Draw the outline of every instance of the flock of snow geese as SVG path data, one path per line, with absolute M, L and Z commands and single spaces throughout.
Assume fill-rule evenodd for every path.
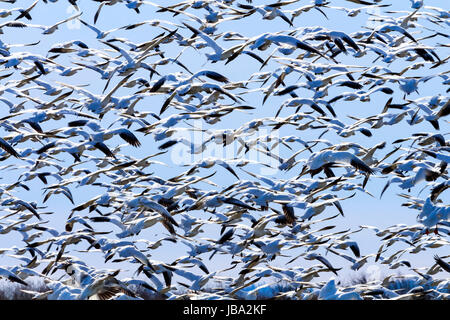
M 363 0 L 294 0 L 278 1 L 190 0 L 169 4 L 139 0 L 39 1 L 2 0 L 0 12 L 0 143 L 1 176 L 0 193 L 0 260 L 13 259 L 16 263 L 0 265 L 0 279 L 34 299 L 142 299 L 141 292 L 167 299 L 251 299 L 261 297 L 279 299 L 446 299 L 450 298 L 449 256 L 433 254 L 436 248 L 449 248 L 450 222 L 448 201 L 450 145 L 446 140 L 450 110 L 448 73 L 450 12 L 446 0 L 443 8 L 432 7 L 419 0 L 403 1 L 409 7 L 403 11 L 392 10 L 389 1 Z M 345 223 L 344 204 L 354 197 L 386 197 L 386 191 L 396 192 L 417 218 L 415 225 L 397 224 L 384 229 L 368 225 L 336 231 L 337 221 Z M 162 169 L 174 148 L 183 146 L 195 157 L 210 147 L 239 149 L 233 158 L 205 157 L 171 169 Z M 369 262 L 395 272 L 378 279 L 345 285 L 339 278 L 345 267 L 356 272 Z M 84 38 L 42 47 L 40 42 L 69 31 L 63 26 L 78 23 Z M 36 17 L 45 13 L 53 20 L 52 8 L 63 1 L 74 13 L 52 25 L 35 24 Z M 136 20 L 109 30 L 101 30 L 113 5 Z M 369 232 L 379 240 L 379 250 L 369 254 L 354 238 L 361 232 Z M 260 21 L 256 33 L 272 22 L 285 29 L 246 36 L 249 21 Z M 174 260 L 157 261 L 153 253 L 175 250 L 185 252 Z M 434 256 L 417 266 L 406 257 L 426 251 Z M 32 43 L 22 43 L 21 37 L 4 37 L 26 31 L 41 37 Z M 317 25 L 340 16 L 334 30 Z M 33 290 L 31 279 L 42 279 L 46 290 Z M 434 95 L 425 97 L 418 92 L 432 83 Z M 274 168 L 279 173 L 269 176 L 257 170 L 262 167 Z M 100 266 L 80 256 L 100 255 Z M 188 136 L 201 130 L 203 141 L 191 141 Z M 352 23 L 366 14 L 370 26 Z M 314 15 L 316 25 L 303 25 L 307 15 Z M 82 10 L 88 3 L 99 7 L 95 13 Z M 218 270 L 216 259 L 226 260 L 227 268 Z M 260 155 L 257 160 L 244 158 L 253 151 Z M 411 272 L 397 275 L 394 270 L 401 267 Z M 139 44 L 127 38 L 127 34 L 141 38 Z M 400 137 L 403 127 L 414 133 Z M 55 219 L 64 219 L 64 225 L 53 224 Z M 123 264 L 134 276 L 124 275 Z M 16 238 L 21 245 L 7 246 Z M 376 137 L 387 140 L 374 145 Z M 364 117 L 359 109 L 372 114 Z M 268 116 L 256 118 L 260 111 Z M 349 142 L 349 136 L 361 143 Z

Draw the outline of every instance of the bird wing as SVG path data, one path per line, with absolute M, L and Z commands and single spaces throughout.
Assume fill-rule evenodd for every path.
M 445 262 L 444 260 L 439 257 L 440 256 L 435 255 L 434 258 L 436 262 L 441 268 L 450 273 L 450 264 Z

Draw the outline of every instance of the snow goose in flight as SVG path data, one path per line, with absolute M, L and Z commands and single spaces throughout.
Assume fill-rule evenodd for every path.
M 296 112 L 297 113 L 302 105 L 305 104 L 309 106 L 314 110 L 321 114 L 323 116 L 327 115 L 326 114 L 323 110 L 316 102 L 320 102 L 313 99 L 305 98 L 293 98 L 283 103 L 279 110 L 283 107 L 297 107 Z M 326 106 L 330 106 L 330 104 L 325 101 L 320 101 L 321 102 L 325 102 Z M 280 112 L 277 112 L 277 116 L 278 114 Z
M 288 19 L 286 15 L 279 9 L 279 7 L 293 3 L 298 2 L 297 0 L 288 1 L 273 3 L 268 5 L 256 6 L 240 4 L 236 5 L 240 8 L 250 10 L 244 15 L 247 16 L 253 14 L 255 11 L 261 14 L 264 20 L 272 20 L 279 17 L 289 24 L 289 26 L 293 27 L 292 21 Z
M 417 217 L 417 221 L 424 225 L 426 228 L 426 232 L 428 232 L 429 228 L 436 227 L 435 232 L 437 234 L 437 225 L 441 222 L 449 221 L 450 217 L 450 206 L 444 206 L 434 205 L 429 196 L 423 205 L 422 210 Z
M 79 19 L 79 21 L 97 34 L 97 39 L 102 39 L 109 35 L 112 32 L 119 30 L 119 28 L 115 28 L 107 31 L 102 31 L 86 22 L 81 19 Z
M 390 47 L 386 49 L 383 49 L 377 46 L 363 43 L 359 42 L 359 45 L 376 53 L 378 56 L 373 62 L 377 61 L 381 57 L 383 62 L 387 63 L 391 63 L 398 57 L 403 57 L 407 54 L 407 60 L 413 60 L 416 58 L 408 52 L 413 52 L 419 56 L 425 61 L 432 62 L 434 61 L 433 56 L 439 60 L 440 60 L 434 50 L 436 47 L 428 46 L 419 45 L 421 46 L 405 44 L 399 47 Z M 413 67 L 408 67 L 399 73 L 401 74 Z M 367 53 L 367 50 L 364 50 L 363 53 Z M 437 65 L 443 62 L 437 62 L 436 65 Z
M 441 8 L 429 6 L 426 6 L 423 8 L 428 9 L 438 12 L 437 13 L 437 17 L 440 18 L 445 19 L 449 19 L 450 17 L 450 13 L 448 11 Z M 426 14 L 428 13 L 422 12 L 422 14 Z
M 69 53 L 74 52 L 77 50 L 70 48 L 75 45 L 83 49 L 89 49 L 89 48 L 83 41 L 77 40 L 72 40 L 63 43 L 59 43 L 55 44 L 49 49 L 48 53 Z
M 331 279 L 322 287 L 319 293 L 318 298 L 320 300 L 363 300 L 363 299 L 358 293 L 354 291 L 346 292 L 340 292 L 340 291 L 336 286 L 335 279 Z
M 443 117 L 450 115 L 450 99 L 444 103 L 445 100 L 436 104 L 429 102 L 427 104 L 419 103 L 417 101 L 413 101 L 407 100 L 411 103 L 413 103 L 418 106 L 420 110 L 422 110 L 427 114 L 424 118 L 431 123 L 433 127 L 437 130 L 440 128 L 438 120 Z M 433 111 L 430 107 L 434 106 L 439 107 L 440 103 L 444 105 L 438 110 Z M 412 124 L 412 119 L 411 122 Z
M 147 24 L 153 27 L 156 27 L 163 23 L 166 24 L 177 27 L 183 27 L 179 25 L 171 22 L 169 21 L 159 19 L 156 19 L 152 20 L 148 20 L 142 21 L 124 26 L 120 28 L 126 30 L 131 30 Z
M 23 285 L 27 286 L 28 284 L 13 273 L 10 271 L 6 269 L 0 267 L 0 278 L 4 278 L 9 280 L 13 282 L 16 282 Z
M 214 54 L 206 54 L 207 59 L 213 61 L 211 62 L 215 62 L 228 58 L 232 55 L 233 52 L 228 50 L 224 50 L 221 46 L 218 45 L 216 41 L 202 31 L 198 30 L 184 22 L 183 21 L 183 25 L 189 29 L 194 35 L 198 35 L 201 38 L 206 42 L 207 46 L 211 47 L 214 51 Z
M 79 11 L 79 9 L 76 2 L 79 0 L 67 0 L 75 9 Z M 55 3 L 59 0 L 41 0 L 45 3 L 48 3 L 49 1 L 53 3 Z M 6 0 L 6 1 L 10 2 L 14 2 L 17 0 Z M 112 0 L 105 0 L 108 1 L 114 1 Z M 105 1 L 103 0 L 102 0 L 100 1 Z M 3 2 L 5 2 L 4 0 Z
M 436 262 L 441 268 L 449 273 L 450 273 L 450 264 L 446 262 L 440 257 L 437 255 L 435 255 L 434 258 Z
M 209 274 L 210 273 L 206 266 L 201 259 L 202 258 L 198 258 L 190 256 L 184 256 L 175 260 L 172 264 L 190 264 L 197 265 L 205 274 Z
M 118 71 L 119 75 L 125 76 L 137 70 L 141 67 L 148 70 L 153 74 L 154 73 L 160 75 L 156 70 L 147 64 L 142 61 L 148 57 L 154 55 L 154 53 L 147 53 L 154 45 L 151 46 L 143 52 L 140 56 L 135 58 L 131 57 L 127 51 L 112 44 L 111 43 L 102 41 L 105 44 L 109 46 L 115 50 L 121 53 L 121 55 L 128 61 L 120 65 L 115 69 Z M 161 38 L 157 41 L 160 41 L 165 38 Z M 165 37 L 168 38 L 171 36 L 170 35 Z M 109 80 L 105 88 L 106 90 Z M 111 76 L 112 78 L 112 73 Z
M 334 268 L 328 260 L 319 254 L 313 253 L 311 253 L 303 257 L 307 260 L 317 260 L 327 267 L 327 268 L 335 274 L 337 275 L 337 271 L 341 270 L 343 268 Z
M 399 161 L 387 167 L 383 168 L 382 173 L 386 174 L 396 170 L 395 173 L 400 172 L 400 176 L 396 176 L 392 178 L 388 181 L 381 194 L 380 198 L 386 190 L 391 183 L 400 183 L 400 187 L 403 189 L 411 189 L 416 185 L 423 181 L 436 181 L 439 177 L 443 176 L 445 180 L 447 176 L 443 174 L 443 170 L 438 171 L 433 167 L 425 163 L 414 160 L 407 161 Z M 405 172 L 412 172 L 412 176 L 405 176 Z
M 125 128 L 122 128 L 106 130 L 102 129 L 96 122 L 90 120 L 84 119 L 80 120 L 75 120 L 68 123 L 68 127 L 78 127 L 87 126 L 91 129 L 96 133 L 90 135 L 93 141 L 97 141 L 102 142 L 111 138 L 115 135 L 119 135 L 122 139 L 131 145 L 138 148 L 141 144 L 135 135 L 129 130 Z
M 127 207 L 132 209 L 143 208 L 152 210 L 158 212 L 164 220 L 165 221 L 169 223 L 178 227 L 179 227 L 178 223 L 176 222 L 172 216 L 167 210 L 166 208 L 158 203 L 148 199 L 147 197 L 141 196 L 142 197 L 137 197 L 132 200 L 127 201 L 126 204 Z
M 336 119 L 330 119 L 324 117 L 320 119 L 328 122 L 328 124 L 326 125 L 309 126 L 312 129 L 328 128 L 325 132 L 321 134 L 321 136 L 326 132 L 331 129 L 335 130 L 338 135 L 342 137 L 348 137 L 353 135 L 357 132 L 361 132 L 364 136 L 371 137 L 372 135 L 371 131 L 365 128 L 360 127 L 357 125 L 346 126 L 345 124 L 340 121 Z
M 341 163 L 348 164 L 359 170 L 363 171 L 367 174 L 372 174 L 373 170 L 362 161 L 350 152 L 328 150 L 324 150 L 317 153 L 312 154 L 309 159 L 306 165 L 309 169 L 312 176 L 327 168 L 335 163 Z
M 368 38 L 367 37 L 366 42 L 370 42 L 370 41 L 376 33 L 387 33 L 395 31 L 400 33 L 412 40 L 413 42 L 417 43 L 417 40 L 409 33 L 402 27 L 393 23 L 386 23 L 375 28 Z
M 69 260 L 57 266 L 57 270 L 63 268 L 71 278 L 72 285 L 80 289 L 79 293 L 75 299 L 80 300 L 85 300 L 91 298 L 91 297 L 105 300 L 110 298 L 120 291 L 119 288 L 120 282 L 114 278 L 120 271 L 116 271 L 110 274 L 102 275 L 98 276 L 97 272 L 83 264 L 76 263 Z M 124 285 L 123 290 L 126 289 Z
M 47 74 L 48 73 L 45 69 L 44 65 L 47 63 L 53 64 L 55 63 L 51 60 L 42 56 L 33 54 L 26 52 L 19 52 L 10 55 L 4 58 L 0 58 L 0 64 L 3 64 L 6 68 L 13 67 L 17 67 L 25 60 L 31 60 L 39 71 L 43 74 Z M 9 88 L 4 91 L 6 91 L 14 93 L 19 91 L 12 88 Z M 32 98 L 29 99 L 32 100 Z
M 32 18 L 30 14 L 30 12 L 37 4 L 39 0 L 36 0 L 35 2 L 31 4 L 28 8 L 24 9 L 17 9 L 20 13 L 18 17 L 15 19 L 16 21 L 24 17 L 29 20 L 32 20 Z
M 113 256 L 117 254 L 122 258 L 126 259 L 130 258 L 134 258 L 136 261 L 149 268 L 152 270 L 155 270 L 153 266 L 150 261 L 144 253 L 139 250 L 133 245 L 124 245 L 113 249 L 109 251 L 109 252 L 105 257 L 105 262 L 109 261 Z
M 102 80 L 107 80 L 111 78 L 116 69 L 112 67 L 103 69 L 94 65 L 85 64 L 77 62 L 73 62 L 73 64 L 80 66 L 80 67 L 89 69 L 94 71 L 100 74 Z
M 57 30 L 60 25 L 68 22 L 78 18 L 82 15 L 82 12 L 80 12 L 70 17 L 60 21 L 56 23 L 51 26 L 41 26 L 40 28 L 45 31 L 43 31 L 43 34 L 48 35 L 52 34 Z
M 310 37 L 307 38 L 309 39 L 320 40 L 330 40 L 334 42 L 335 44 L 342 52 L 347 53 L 347 50 L 343 42 L 344 42 L 356 51 L 358 52 L 361 51 L 361 50 L 357 44 L 350 36 L 343 32 L 339 31 L 334 31 L 322 30 L 324 31 L 319 31 L 314 34 Z
M 437 185 L 432 188 L 430 195 L 430 199 L 434 202 L 435 202 L 442 192 L 449 188 L 450 188 L 450 180 L 448 180 L 444 182 Z
M 430 76 L 418 77 L 409 77 L 391 76 L 381 77 L 385 80 L 387 80 L 390 82 L 397 82 L 401 91 L 404 92 L 404 98 L 405 100 L 406 96 L 414 92 L 418 93 L 418 87 L 419 83 L 424 82 L 424 83 L 437 76 L 433 75 L 428 75 Z
M 363 6 L 354 8 L 338 7 L 328 7 L 330 8 L 338 10 L 345 11 L 348 16 L 351 17 L 356 17 L 362 11 L 366 9 L 379 8 L 384 7 L 388 7 L 392 5 L 390 4 L 382 4 L 376 5 L 370 4 L 372 5 Z
M 305 42 L 298 39 L 292 36 L 288 35 L 279 34 L 273 33 L 265 33 L 253 39 L 253 44 L 249 46 L 251 50 L 256 48 L 260 50 L 269 45 L 273 42 L 277 44 L 282 43 L 294 46 L 294 47 L 299 48 L 308 52 L 316 54 L 328 60 L 330 58 L 324 55 L 319 51 Z
M 127 295 L 132 297 L 136 297 L 134 293 L 130 290 L 129 290 L 125 284 L 115 278 L 120 271 L 115 272 L 98 278 L 94 278 L 92 282 L 84 288 L 83 287 L 78 299 L 81 300 L 85 300 L 95 296 L 102 300 L 107 300 L 113 298 L 116 294 L 123 293 Z
M 216 273 L 217 272 L 213 272 L 207 275 L 202 276 L 198 276 L 190 272 L 189 272 L 182 270 L 178 269 L 174 272 L 180 276 L 184 277 L 193 282 L 190 286 L 183 283 L 178 282 L 179 284 L 184 286 L 191 290 L 195 291 L 199 291 L 200 290 L 206 285 L 208 281 L 215 277 Z
M 294 19 L 302 14 L 302 13 L 310 11 L 311 9 L 315 9 L 318 11 L 328 19 L 328 17 L 325 13 L 320 7 L 321 7 L 321 5 L 311 4 L 309 5 L 307 5 L 300 7 L 294 9 L 287 12 L 290 12 L 292 17 L 291 19 L 291 23 L 293 23 Z
M 385 86 L 381 87 L 376 87 L 368 91 L 362 90 L 355 92 L 343 92 L 343 93 L 336 96 L 329 100 L 327 103 L 330 104 L 344 98 L 345 101 L 352 101 L 358 99 L 363 102 L 367 102 L 370 101 L 370 96 L 376 92 L 380 91 L 381 92 L 387 95 L 391 95 L 395 92 L 390 88 Z
M 0 34 L 4 34 L 3 29 L 4 27 L 15 28 L 25 28 L 29 27 L 34 28 L 41 28 L 41 26 L 40 25 L 36 25 L 28 24 L 18 21 L 7 21 L 7 22 L 0 24 Z
M 0 18 L 7 18 L 7 17 L 12 15 L 14 12 L 19 11 L 24 9 L 22 8 L 15 8 L 11 9 L 0 9 Z M 16 1 L 11 2 L 10 0 L 10 3 L 14 3 Z M 4 2 L 3 0 L 2 2 Z
M 260 57 L 253 53 L 254 52 L 244 50 L 245 48 L 252 40 L 250 40 L 243 44 L 239 44 L 228 49 L 224 49 L 214 40 L 208 35 L 204 32 L 200 30 L 196 29 L 189 25 L 183 22 L 183 26 L 184 25 L 192 32 L 200 37 L 205 41 L 206 45 L 210 47 L 214 50 L 214 54 L 205 53 L 207 59 L 212 61 L 212 63 L 226 59 L 228 59 L 226 64 L 233 60 L 242 53 L 246 54 L 262 63 L 264 61 Z
M 97 21 L 100 14 L 101 10 L 104 5 L 108 5 L 111 6 L 116 4 L 120 2 L 122 2 L 122 0 L 109 0 L 105 1 L 96 1 L 101 3 L 98 8 L 94 16 L 94 23 L 95 25 Z
M 345 0 L 348 2 L 352 2 L 352 3 L 365 5 L 368 6 L 376 4 L 374 3 L 362 0 Z M 326 2 L 326 0 L 314 0 L 317 5 L 317 3 L 322 4 L 324 2 Z M 379 0 L 374 0 L 375 2 L 379 2 Z
M 411 4 L 411 8 L 414 9 L 418 9 L 422 8 L 423 4 L 423 0 L 410 0 Z
M 349 248 L 358 259 L 360 256 L 360 250 L 357 242 L 356 241 L 346 240 L 337 240 L 336 242 L 329 246 L 338 249 L 345 249 Z
M 62 282 L 49 279 L 46 278 L 44 281 L 46 286 L 50 290 L 43 292 L 38 292 L 30 290 L 20 290 L 23 292 L 32 295 L 31 300 L 76 300 L 82 290 L 80 288 L 76 288 L 70 285 L 63 284 Z
M 327 252 L 328 251 L 343 258 L 352 263 L 352 265 L 350 268 L 355 271 L 357 271 L 361 269 L 368 261 L 369 258 L 372 257 L 376 256 L 376 254 L 370 254 L 358 259 L 358 260 L 350 256 L 340 252 L 336 252 L 336 251 L 330 248 L 327 248 Z
M 18 21 L 12 21 L 4 23 L 0 25 L 0 34 L 3 34 L 2 28 L 5 27 L 26 28 L 37 28 L 43 30 L 42 34 L 48 35 L 53 34 L 57 29 L 58 31 L 58 26 L 65 23 L 80 17 L 82 13 L 81 12 L 77 14 L 66 19 L 60 21 L 50 26 L 38 25 L 28 24 Z
M 202 70 L 187 78 L 182 78 L 180 74 L 168 74 L 163 76 L 155 83 L 153 85 L 148 91 L 151 92 L 156 92 L 164 85 L 166 81 L 170 81 L 177 82 L 175 85 L 176 88 L 179 88 L 192 82 L 193 80 L 202 76 L 205 76 L 216 81 L 224 83 L 229 83 L 228 78 L 214 71 L 208 70 Z M 140 91 L 143 92 L 145 91 Z
M 7 152 L 9 154 L 17 158 L 20 158 L 20 156 L 12 146 L 6 141 L 2 138 L 0 136 L 0 148 Z
M 193 164 L 193 166 L 187 173 L 187 175 L 193 174 L 194 172 L 198 170 L 198 168 L 210 168 L 214 166 L 215 165 L 219 165 L 223 167 L 236 177 L 239 181 L 240 179 L 239 177 L 230 165 L 225 161 L 220 159 L 214 158 L 208 158 Z M 190 163 L 189 165 L 185 165 L 187 166 L 191 166 Z
M 24 211 L 25 209 L 29 211 L 40 220 L 42 220 L 42 219 L 36 210 L 37 206 L 34 202 L 29 203 L 23 200 L 13 197 L 11 197 L 1 202 L 2 207 L 3 206 L 12 206 L 12 208 L 18 211 Z
M 85 105 L 87 109 L 95 113 L 100 115 L 101 119 L 108 110 L 104 108 L 111 102 L 112 97 L 113 93 L 123 86 L 133 74 L 129 74 L 118 82 L 116 86 L 108 92 L 108 94 L 100 96 L 101 95 L 95 95 L 88 91 L 78 86 L 75 86 L 59 82 L 56 82 L 61 85 L 72 89 L 84 95 L 89 99 Z

